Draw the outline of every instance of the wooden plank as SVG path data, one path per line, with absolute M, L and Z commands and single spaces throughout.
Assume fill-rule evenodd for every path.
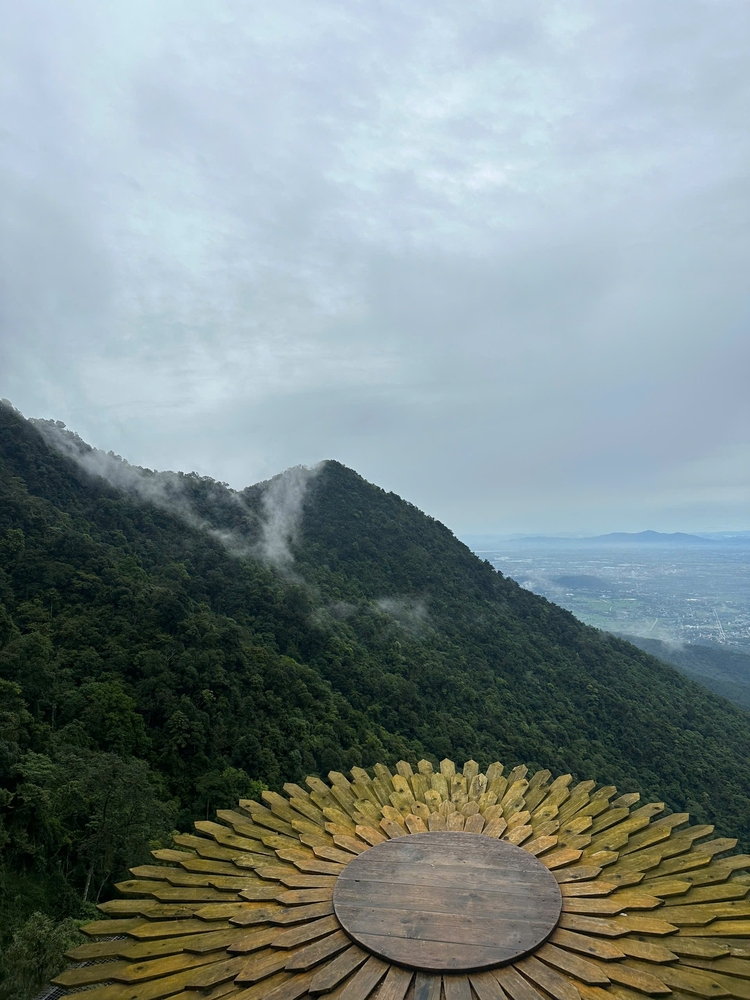
M 202 858 L 224 861 L 232 861 L 239 852 L 219 845 L 214 841 L 201 837 L 190 834 L 181 834 L 173 834 L 172 839 L 176 844 L 192 848 Z
M 263 1000 L 295 1000 L 307 993 L 309 985 L 312 979 L 313 973 L 302 973 L 294 976 L 263 994 Z
M 270 947 L 260 951 L 252 957 L 249 962 L 245 957 L 243 966 L 236 975 L 236 983 L 253 983 L 258 982 L 284 969 L 292 953 L 288 951 L 278 950 Z
M 547 963 L 572 975 L 590 985 L 607 985 L 610 981 L 606 972 L 603 967 L 546 942 L 536 953 L 538 957 Z M 589 949 L 587 953 L 591 957 L 598 957 L 594 952 L 600 949 Z
M 507 1000 L 506 995 L 495 976 L 490 971 L 470 974 L 469 979 L 474 990 L 480 1000 Z
M 566 883 L 561 886 L 561 893 L 563 898 L 570 897 L 585 897 L 608 896 L 619 886 L 614 882 L 609 882 L 604 879 L 590 880 L 592 881 Z
M 263 927 L 250 932 L 242 930 L 243 935 L 227 948 L 228 953 L 246 954 L 263 949 L 275 942 L 278 934 L 278 928 L 274 927 Z
M 275 948 L 292 948 L 324 936 L 339 929 L 339 922 L 335 916 L 328 916 L 301 925 L 279 933 L 277 928 L 273 928 L 273 935 L 272 941 Z
M 365 1000 L 383 978 L 388 970 L 388 963 L 382 961 L 375 956 L 371 956 L 355 973 L 347 983 L 339 996 L 339 1000 Z
M 688 892 L 679 899 L 670 899 L 665 901 L 666 906 L 671 907 L 678 905 L 690 905 L 699 903 L 725 901 L 745 898 L 750 890 L 750 885 L 733 881 L 712 885 L 708 885 L 690 888 Z
M 322 888 L 287 890 L 277 893 L 275 899 L 280 903 L 284 905 L 296 905 L 308 903 L 324 902 L 332 899 L 333 895 L 333 887 L 324 887 Z
M 125 960 L 109 961 L 65 970 L 50 980 L 53 985 L 73 988 L 101 983 L 118 978 L 118 974 L 130 967 L 131 963 Z
M 429 974 L 421 971 L 417 971 L 414 983 L 414 995 L 413 1000 L 440 1000 L 441 996 L 442 980 L 440 975 Z
M 451 975 L 447 974 L 442 976 L 445 1000 L 472 1000 L 471 993 L 471 989 L 468 976 L 464 975 Z
M 185 985 L 195 988 L 204 989 L 215 984 L 232 979 L 237 976 L 248 960 L 242 956 L 229 959 L 223 962 L 216 963 L 188 973 Z
M 582 880 L 589 880 L 597 877 L 602 871 L 602 867 L 587 865 L 571 865 L 570 867 L 555 870 L 553 874 L 557 882 L 561 884 L 568 882 Z M 607 879 L 611 880 L 608 872 Z
M 560 893 L 555 879 L 537 859 L 505 842 L 447 832 L 439 835 L 419 834 L 378 846 L 353 860 L 339 878 L 334 891 L 334 910 L 346 932 L 365 948 L 396 962 L 429 971 L 477 970 L 524 954 L 550 934 L 560 913 Z
M 627 956 L 634 958 L 659 964 L 677 961 L 679 956 L 662 945 L 627 937 L 618 940 L 619 946 Z
M 284 967 L 288 970 L 306 970 L 335 955 L 350 946 L 351 941 L 343 931 L 338 930 L 330 934 L 300 948 L 289 957 Z
M 404 1000 L 412 980 L 414 973 L 409 969 L 404 969 L 397 966 L 391 966 L 388 971 L 384 980 L 378 992 L 378 996 L 377 1000 Z
M 555 945 L 568 951 L 572 951 L 598 958 L 607 961 L 624 958 L 625 954 L 618 946 L 606 941 L 558 927 L 553 933 L 546 944 L 541 947 L 537 953 L 541 957 L 545 957 L 548 949 Z M 551 954 L 557 958 L 558 953 L 556 948 Z M 553 960 L 550 964 L 556 964 Z
M 529 956 L 516 963 L 516 968 L 521 970 L 523 974 L 538 986 L 542 988 L 556 1000 L 581 1000 L 580 993 L 573 983 L 558 972 L 543 963 L 533 956 Z
M 351 945 L 348 949 L 337 956 L 315 973 L 309 985 L 308 990 L 312 994 L 328 992 L 333 989 L 362 964 L 367 960 L 368 954 L 355 945 Z
M 683 937 L 681 931 L 680 935 L 670 938 L 669 944 L 672 951 L 679 955 L 687 958 L 694 957 L 704 959 L 713 959 L 724 956 L 729 955 L 732 950 L 730 942 L 703 938 Z M 748 942 L 748 954 L 750 957 L 750 942 Z
M 559 868 L 577 861 L 582 855 L 582 851 L 569 848 L 564 848 L 545 855 L 540 861 L 549 869 Z
M 730 995 L 730 991 L 712 974 L 685 967 L 677 967 L 665 965 L 658 967 L 658 978 L 667 986 L 706 998 L 726 996 Z M 649 968 L 646 964 L 631 960 L 627 964 L 640 974 L 650 974 L 653 967 Z
M 718 919 L 727 919 L 745 917 L 750 917 L 750 901 L 741 900 L 701 904 L 690 906 L 673 906 L 668 909 L 668 919 L 673 923 L 679 926 L 694 925 L 704 925 Z
M 542 1000 L 541 996 L 535 988 L 511 966 L 500 967 L 491 971 L 505 992 L 514 1000 Z
M 705 926 L 691 926 L 688 933 L 694 937 L 708 936 L 709 937 L 714 936 L 723 938 L 742 937 L 750 937 L 750 920 L 716 920 Z
M 672 991 L 661 978 L 662 967 L 659 967 L 659 977 L 653 974 L 648 965 L 643 971 L 623 962 L 611 962 L 601 966 L 601 970 L 610 980 L 646 994 L 655 996 L 668 994 Z M 597 965 L 597 961 L 592 959 L 593 963 Z
M 233 996 L 232 1000 L 264 1000 L 267 991 L 271 991 L 283 983 L 289 981 L 293 978 L 292 974 L 282 970 Z

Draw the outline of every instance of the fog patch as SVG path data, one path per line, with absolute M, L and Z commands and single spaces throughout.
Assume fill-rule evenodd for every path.
M 261 512 L 257 513 L 249 507 L 240 494 L 227 485 L 193 473 L 187 474 L 157 471 L 133 466 L 120 456 L 110 452 L 106 453 L 89 445 L 59 421 L 31 419 L 30 423 L 39 431 L 50 446 L 71 459 L 88 474 L 100 477 L 116 489 L 165 510 L 193 529 L 206 533 L 219 542 L 228 553 L 237 558 L 256 558 L 285 571 L 290 570 L 294 560 L 290 547 L 298 532 L 306 489 L 320 466 L 311 469 L 300 466 L 288 470 L 262 486 Z M 231 505 L 244 523 L 245 530 L 217 526 L 198 510 L 188 488 L 192 481 L 208 484 L 218 516 L 220 505 Z
M 262 494 L 261 503 L 264 515 L 261 524 L 261 538 L 260 547 L 262 556 L 268 561 L 282 568 L 290 568 L 294 561 L 291 546 L 297 538 L 302 516 L 304 500 L 309 485 L 322 466 L 322 462 L 311 468 L 300 465 L 287 470 L 267 483 Z
M 328 609 L 330 616 L 338 620 L 345 620 L 353 616 L 359 610 L 356 605 L 341 601 L 329 605 Z
M 426 603 L 423 598 L 399 597 L 388 597 L 376 600 L 375 604 L 378 610 L 392 619 L 406 632 L 413 635 L 417 635 L 424 631 L 428 620 L 428 613 Z

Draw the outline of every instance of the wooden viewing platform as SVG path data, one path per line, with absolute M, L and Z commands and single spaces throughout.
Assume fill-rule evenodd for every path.
M 662 802 L 639 805 L 639 795 L 561 776 L 492 764 L 483 774 L 472 760 L 460 772 L 446 759 L 438 769 L 421 760 L 416 773 L 408 763 L 351 772 L 284 786 L 285 795 L 264 791 L 262 803 L 243 799 L 236 810 L 219 810 L 215 821 L 197 821 L 194 833 L 175 835 L 176 848 L 154 851 L 156 864 L 132 868 L 132 879 L 117 885 L 122 897 L 100 905 L 104 918 L 82 928 L 91 940 L 69 953 L 74 965 L 53 982 L 87 1000 L 297 1000 L 304 997 L 356 1000 L 635 1000 L 673 994 L 676 1000 L 722 997 L 750 1000 L 750 856 L 732 854 L 736 840 L 712 837 L 712 826 L 689 826 L 687 813 L 668 814 Z

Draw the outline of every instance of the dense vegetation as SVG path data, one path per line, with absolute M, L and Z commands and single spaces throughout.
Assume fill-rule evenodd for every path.
M 674 643 L 643 637 L 621 636 L 663 662 L 672 665 L 681 673 L 744 708 L 750 709 L 750 654 L 726 648 L 717 644 Z
M 85 916 L 122 873 L 177 828 L 247 794 L 313 773 L 406 757 L 523 761 L 591 777 L 660 798 L 750 842 L 750 717 L 624 641 L 582 625 L 571 614 L 518 587 L 471 553 L 447 528 L 335 462 L 327 462 L 306 487 L 290 558 L 262 559 L 264 525 L 273 520 L 274 480 L 237 494 L 206 478 L 139 473 L 138 488 L 129 488 L 124 464 L 118 489 L 48 443 L 49 435 L 5 405 L 0 410 L 0 950 L 35 910 L 60 920 Z M 34 917 L 13 948 L 32 952 L 22 935 L 38 934 L 44 917 Z

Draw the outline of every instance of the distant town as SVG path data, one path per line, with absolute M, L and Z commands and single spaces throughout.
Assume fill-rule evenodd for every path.
M 476 552 L 524 587 L 568 609 L 586 623 L 613 632 L 674 642 L 718 644 L 750 653 L 750 535 L 746 533 L 707 536 L 643 534 L 637 535 L 618 534 L 586 539 L 536 537 L 507 540 L 474 537 L 465 539 Z

